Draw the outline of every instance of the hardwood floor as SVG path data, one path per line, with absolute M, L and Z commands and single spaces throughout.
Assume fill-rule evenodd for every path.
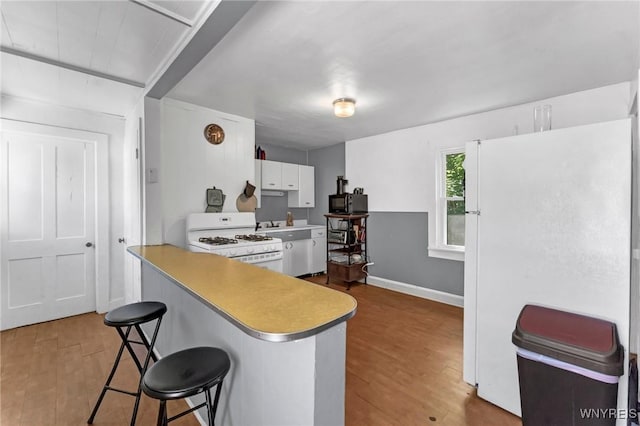
M 86 426 L 88 418 L 111 368 L 121 341 L 113 328 L 103 326 L 103 316 L 91 313 L 1 332 L 0 383 L 0 426 Z M 129 425 L 134 401 L 132 396 L 108 391 L 93 424 L 97 426 L 118 426 Z M 130 390 L 136 390 L 139 375 L 131 357 L 127 354 L 123 358 L 112 383 L 114 387 Z M 156 425 L 158 402 L 143 396 L 137 418 L 137 425 Z M 193 414 L 175 421 L 171 425 L 194 426 L 199 425 Z M 169 401 L 169 415 L 188 408 L 184 401 Z
M 355 284 L 348 293 L 358 299 L 358 312 L 347 325 L 346 422 L 347 426 L 406 425 L 520 425 L 520 419 L 476 397 L 473 388 L 462 381 L 462 309 L 374 287 Z M 103 325 L 103 316 L 92 313 L 0 332 L 0 426 L 84 426 L 114 360 L 120 341 L 114 330 Z M 133 404 L 133 397 L 109 391 L 95 420 L 94 425 L 128 425 Z M 112 385 L 129 389 L 135 389 L 137 372 L 132 360 L 125 356 Z M 143 395 L 137 425 L 155 425 L 157 403 Z M 175 421 L 172 425 L 199 425 L 194 417 L 190 415 Z M 181 400 L 169 405 L 170 415 L 187 407 Z M 324 286 L 325 276 L 317 276 L 308 280 Z M 345 284 L 329 284 L 335 290 L 346 291 Z
M 462 381 L 462 309 L 368 285 L 356 284 L 347 292 L 345 284 L 330 283 L 330 287 L 351 294 L 358 302 L 357 314 L 347 324 L 346 425 L 457 425 L 521 425 L 519 418 L 477 397 L 474 388 Z M 307 280 L 325 285 L 326 276 L 319 276 Z

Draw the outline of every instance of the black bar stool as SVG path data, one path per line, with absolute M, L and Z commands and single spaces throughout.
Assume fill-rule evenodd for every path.
M 123 340 L 111 371 L 87 423 L 92 424 L 95 417 L 105 395 L 108 390 L 135 396 L 135 402 L 130 425 L 134 426 L 140 401 L 142 379 L 147 370 L 150 360 L 158 361 L 153 350 L 162 319 L 167 310 L 166 304 L 160 302 L 146 301 L 126 305 L 115 309 L 107 313 L 104 320 L 105 325 L 115 328 Z M 140 378 L 137 391 L 133 392 L 112 387 L 110 385 L 116 371 L 125 347 L 127 348 L 139 371 Z M 157 319 L 156 326 L 150 343 L 145 337 L 140 325 Z M 142 364 L 132 348 L 131 343 L 145 346 L 147 353 Z M 132 341 L 129 337 L 133 327 L 141 339 Z
M 211 347 L 196 347 L 183 350 L 166 356 L 150 367 L 143 378 L 142 389 L 146 395 L 160 401 L 157 425 L 164 426 L 168 423 L 204 406 L 207 407 L 209 426 L 213 426 L 223 381 L 230 368 L 230 362 L 228 354 L 222 349 Z M 205 402 L 181 413 L 167 419 L 166 401 L 184 398 L 205 392 Z M 216 391 L 213 403 L 212 404 L 210 389 L 217 385 Z

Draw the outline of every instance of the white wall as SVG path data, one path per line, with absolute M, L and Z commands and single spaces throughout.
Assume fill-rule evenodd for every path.
M 519 134 L 533 132 L 533 106 L 541 104 L 552 104 L 552 120 L 554 129 L 625 118 L 628 114 L 630 82 L 614 85 L 487 112 L 346 142 L 346 174 L 351 188 L 364 187 L 369 196 L 369 211 L 429 212 L 433 211 L 435 179 L 434 169 L 436 156 L 441 149 L 463 147 L 466 142 L 477 139 L 490 139 L 513 135 L 517 126 Z
M 221 188 L 226 196 L 223 211 L 237 211 L 236 200 L 243 190 L 247 180 L 254 182 L 254 161 L 255 129 L 253 120 L 169 99 L 161 101 L 159 126 L 155 116 L 155 124 L 150 124 L 146 102 L 145 111 L 146 130 L 153 127 L 152 132 L 160 131 L 160 162 L 157 153 L 150 155 L 151 144 L 157 149 L 157 134 L 146 132 L 145 170 L 154 167 L 158 169 L 159 183 L 146 183 L 147 219 L 147 244 L 160 242 L 185 246 L 185 218 L 189 213 L 204 212 L 206 207 L 206 188 Z M 204 137 L 204 128 L 211 123 L 219 124 L 225 132 L 225 141 L 218 145 L 209 144 Z M 161 235 L 158 235 L 158 225 L 150 226 L 150 218 L 157 222 L 157 215 L 162 216 Z
M 440 151 L 449 148 L 463 147 L 467 141 L 478 139 L 490 139 L 520 134 L 533 132 L 533 109 L 535 105 L 552 104 L 552 128 L 556 129 L 619 119 L 628 117 L 631 82 L 618 84 L 477 114 L 346 142 L 345 153 L 345 174 L 351 188 L 362 187 L 369 196 L 369 211 L 374 212 L 429 212 L 429 247 L 435 246 L 436 176 L 436 160 Z
M 122 154 L 124 135 L 125 121 L 123 117 L 83 110 L 64 107 L 21 98 L 3 95 L 0 99 L 1 113 L 2 118 L 100 133 L 107 135 L 109 142 L 109 203 L 110 207 L 109 254 L 110 260 L 109 268 L 111 278 L 109 292 L 109 309 L 120 305 L 124 299 L 124 289 L 122 281 L 124 252 L 117 239 L 123 236 L 123 207 Z
M 162 102 L 151 98 L 145 97 L 144 102 L 144 120 L 143 167 L 145 176 L 149 169 L 162 170 Z M 143 212 L 143 244 L 153 245 L 154 244 L 163 244 L 163 233 L 164 225 L 162 209 L 163 190 L 162 185 L 163 180 L 159 177 L 158 183 L 146 183 L 146 177 L 143 178 L 145 183 L 142 188 L 144 201 Z

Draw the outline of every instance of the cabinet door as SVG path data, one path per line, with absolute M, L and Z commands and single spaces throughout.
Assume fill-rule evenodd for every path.
M 315 207 L 315 191 L 314 168 L 311 166 L 299 165 L 299 187 L 298 191 L 290 191 L 288 194 L 288 207 L 305 208 L 311 208 Z
M 311 273 L 318 273 L 326 271 L 326 237 L 322 237 L 317 237 L 312 239 L 311 258 Z
M 293 253 L 293 245 L 289 242 L 283 242 L 283 274 L 292 276 Z
M 261 161 L 262 165 L 262 189 L 268 189 L 273 190 L 282 189 L 282 165 L 283 163 L 265 160 Z
M 312 239 L 300 240 L 284 242 L 283 272 L 284 274 L 296 277 L 310 273 L 312 241 Z
M 299 166 L 296 164 L 284 163 L 280 163 L 282 167 L 281 169 L 282 185 L 282 189 L 287 191 L 298 190 L 299 188 Z
M 312 240 L 310 238 L 306 240 L 299 240 L 290 242 L 293 246 L 291 271 L 292 269 L 292 276 L 298 276 L 308 274 L 310 273 L 311 263 Z
M 314 171 L 314 167 L 310 166 L 300 166 L 299 171 L 299 186 L 299 207 L 305 207 L 310 208 L 315 207 L 315 190 Z

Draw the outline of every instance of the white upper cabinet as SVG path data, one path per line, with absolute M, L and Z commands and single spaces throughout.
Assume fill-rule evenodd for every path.
M 281 163 L 282 167 L 282 189 L 290 191 L 297 190 L 299 189 L 299 168 L 300 166 L 296 164 L 285 163 Z
M 270 190 L 287 191 L 288 195 L 288 207 L 305 208 L 313 208 L 315 205 L 315 178 L 314 167 L 310 166 L 287 163 L 265 160 L 256 160 L 256 185 L 263 190 Z M 260 183 L 258 176 L 262 177 Z
M 282 163 L 278 162 L 265 160 L 261 160 L 262 166 L 262 188 L 265 189 L 278 190 L 282 189 Z
M 290 191 L 288 194 L 288 207 L 309 208 L 315 207 L 315 190 L 314 167 L 310 166 L 300 165 L 298 168 L 298 190 Z

